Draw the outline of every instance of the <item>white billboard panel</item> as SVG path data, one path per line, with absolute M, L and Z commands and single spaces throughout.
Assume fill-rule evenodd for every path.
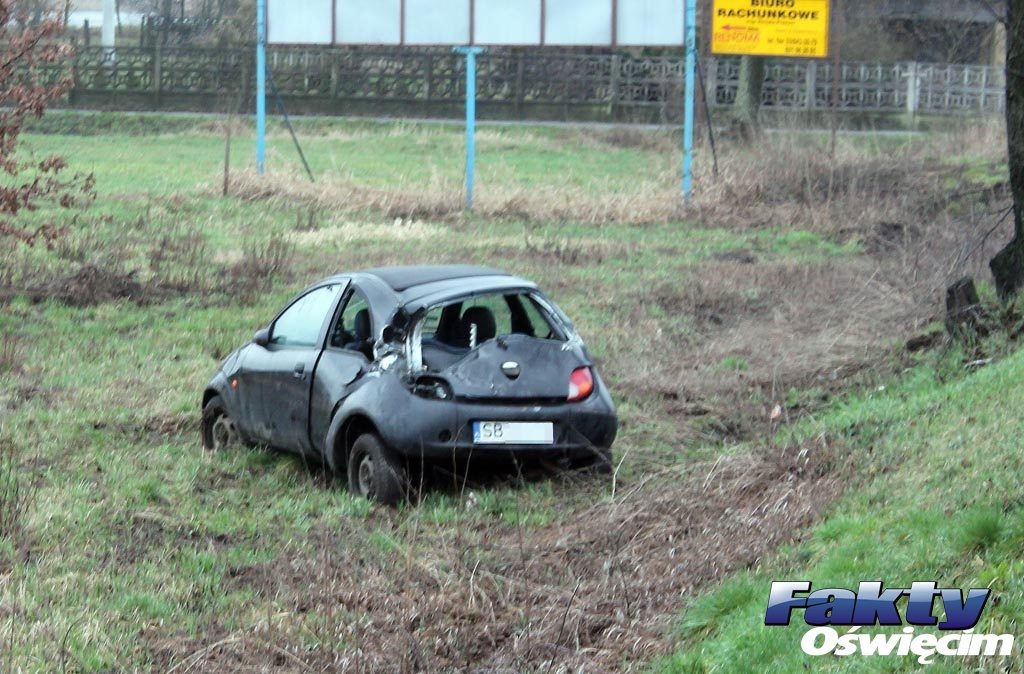
M 332 16 L 335 0 L 268 0 L 267 13 L 267 38 L 270 43 L 317 44 L 331 44 L 334 39 L 332 32 Z
M 340 44 L 372 44 L 397 45 L 402 43 L 402 0 L 335 0 L 335 43 Z M 272 5 L 275 1 L 286 5 L 286 0 L 268 0 Z
M 597 0 L 546 0 L 545 13 L 545 45 L 609 45 L 613 43 L 612 16 L 612 2 Z
M 541 45 L 541 35 L 542 0 L 475 0 L 475 43 L 486 45 Z
M 681 45 L 684 41 L 684 0 L 618 0 L 617 17 L 616 43 L 625 46 L 663 45 Z
M 643 46 L 683 46 L 684 0 L 266 0 L 268 4 L 268 42 L 273 44 L 461 45 Z
M 470 20 L 470 0 L 405 0 L 405 28 L 406 44 L 415 45 L 467 45 L 471 43 Z

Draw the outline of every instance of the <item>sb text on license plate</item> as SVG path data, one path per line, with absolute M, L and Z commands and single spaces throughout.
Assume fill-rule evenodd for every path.
M 553 422 L 518 422 L 496 421 L 475 421 L 473 425 L 473 439 L 475 444 L 506 445 L 553 445 Z

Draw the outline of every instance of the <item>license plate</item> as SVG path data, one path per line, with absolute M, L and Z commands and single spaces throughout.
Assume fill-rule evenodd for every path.
M 478 421 L 473 423 L 473 439 L 475 444 L 503 445 L 553 445 L 553 422 L 515 422 L 493 421 Z

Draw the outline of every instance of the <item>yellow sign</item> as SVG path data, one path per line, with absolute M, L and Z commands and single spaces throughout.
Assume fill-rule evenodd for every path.
M 829 49 L 830 0 L 714 0 L 712 28 L 712 52 L 716 54 L 728 54 L 818 58 L 827 57 Z

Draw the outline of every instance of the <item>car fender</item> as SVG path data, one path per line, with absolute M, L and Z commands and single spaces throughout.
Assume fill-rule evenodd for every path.
M 367 374 L 361 386 L 338 404 L 326 436 L 324 446 L 324 457 L 332 470 L 336 472 L 346 467 L 338 465 L 338 448 L 343 447 L 347 439 L 341 436 L 349 421 L 358 417 L 366 419 L 374 428 L 386 445 L 394 446 L 398 439 L 391 424 L 401 423 L 402 414 L 406 409 L 405 400 L 412 394 L 397 374 L 375 371 Z
M 204 390 L 202 403 L 201 407 L 204 408 L 211 398 L 215 395 L 220 397 L 229 415 L 236 419 L 238 418 L 239 408 L 237 396 L 231 388 L 227 377 L 222 371 L 218 371 Z

